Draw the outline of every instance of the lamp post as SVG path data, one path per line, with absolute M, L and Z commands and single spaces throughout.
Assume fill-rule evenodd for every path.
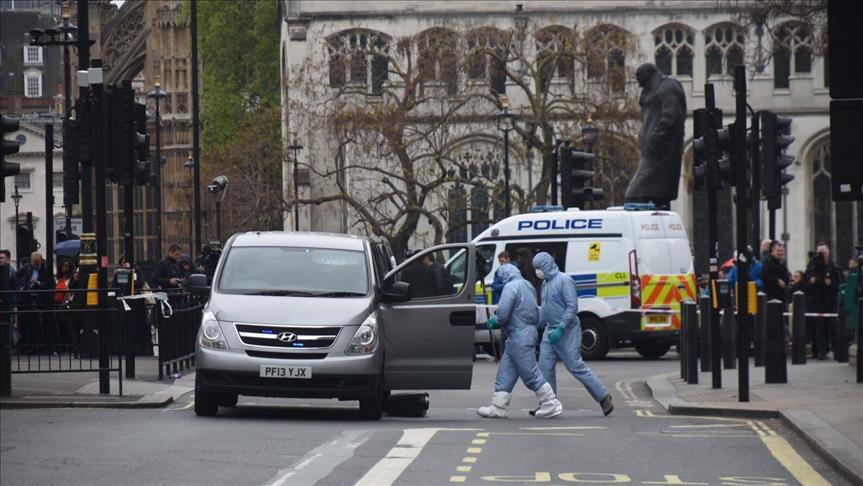
M 221 197 L 217 197 L 215 202 L 216 208 L 217 239 L 221 245 L 222 240 L 221 235 L 221 202 L 225 197 L 228 184 L 228 177 L 221 175 L 216 177 L 212 180 L 211 184 L 206 187 L 211 194 L 217 195 L 221 192 Z
M 298 154 L 303 148 L 303 146 L 298 144 L 296 140 L 294 140 L 293 144 L 288 147 L 293 153 L 293 181 L 294 203 L 294 230 L 299 232 L 299 216 L 298 177 Z
M 70 20 L 71 5 L 65 1 L 62 6 L 62 22 L 53 28 L 44 30 L 34 29 L 30 31 L 31 40 L 30 45 L 35 46 L 62 46 L 64 63 L 63 104 L 64 120 L 69 121 L 71 112 L 71 77 L 70 46 L 77 46 L 79 40 L 75 37 L 79 30 Z M 68 203 L 65 208 L 66 237 L 71 240 L 71 223 L 73 207 Z M 50 198 L 54 188 L 46 188 Z M 53 211 L 53 206 L 49 205 L 46 211 Z M 43 40 L 43 36 L 47 36 L 49 40 Z M 50 227 L 48 231 L 54 231 Z M 59 34 L 63 37 L 58 39 Z
M 509 151 L 509 132 L 515 128 L 516 114 L 509 111 L 508 102 L 504 102 L 502 110 L 497 115 L 497 129 L 504 133 L 504 185 L 505 207 L 505 217 L 509 217 L 511 213 L 510 178 Z
M 193 254 L 200 249 L 194 247 L 194 213 L 191 207 L 189 211 L 190 223 L 189 231 L 190 243 L 190 254 Z M 183 165 L 189 172 L 190 178 L 194 178 L 195 163 L 191 152 L 186 160 Z
M 151 172 L 150 176 L 155 188 L 156 193 L 155 197 L 157 213 L 156 226 L 156 252 L 157 258 L 162 258 L 162 204 L 161 169 L 162 165 L 161 146 L 161 130 L 160 101 L 167 96 L 161 89 L 160 84 L 160 75 L 155 75 L 154 89 L 146 95 L 148 99 L 153 99 L 155 103 L 156 127 L 156 156 L 155 161 L 151 166 Z
M 17 237 L 17 232 L 19 221 L 19 208 L 20 200 L 24 197 L 19 192 L 17 184 L 14 187 L 14 193 L 10 196 L 13 200 L 15 208 L 15 223 L 16 239 Z

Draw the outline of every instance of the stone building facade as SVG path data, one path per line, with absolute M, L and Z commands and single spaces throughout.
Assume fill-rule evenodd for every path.
M 662 70 L 680 80 L 686 92 L 689 115 L 686 144 L 691 145 L 692 130 L 691 110 L 704 106 L 704 84 L 709 81 L 715 85 L 718 107 L 724 111 L 726 124 L 733 118 L 734 104 L 729 66 L 745 61 L 748 67 L 749 102 L 755 110 L 770 110 L 792 118 L 793 143 L 786 152 L 797 159 L 787 172 L 794 176 L 777 217 L 776 236 L 788 239 L 790 269 L 800 269 L 807 263 L 807 252 L 820 240 L 831 242 L 836 259 L 844 266 L 863 230 L 863 207 L 858 203 L 833 204 L 830 199 L 829 103 L 827 71 L 824 58 L 816 55 L 813 38 L 821 33 L 806 32 L 792 19 L 775 23 L 774 36 L 752 29 L 747 30 L 733 23 L 731 14 L 715 2 L 689 1 L 591 1 L 575 2 L 533 1 L 484 3 L 451 1 L 353 2 L 282 0 L 282 51 L 285 140 L 296 140 L 306 147 L 301 157 L 312 166 L 333 163 L 332 134 L 306 130 L 295 110 L 306 94 L 296 88 L 296 77 L 307 65 L 328 63 L 328 39 L 362 29 L 370 35 L 388 39 L 419 38 L 430 29 L 446 26 L 464 40 L 470 33 L 484 27 L 515 29 L 517 4 L 521 4 L 530 29 L 555 26 L 587 33 L 601 25 L 622 29 L 634 40 L 634 49 L 621 60 L 629 70 L 643 62 L 655 62 Z M 299 226 L 304 230 L 363 231 L 348 221 L 344 205 L 339 202 L 302 207 Z M 693 186 L 691 166 L 691 149 L 687 147 L 680 194 L 672 207 L 683 215 L 691 236 L 704 217 L 692 211 Z M 333 190 L 333 180 L 312 175 L 308 185 L 301 187 L 301 200 Z M 520 184 L 539 175 L 529 170 L 528 157 L 514 151 L 513 180 Z M 501 149 L 501 134 L 492 128 L 475 132 L 477 143 L 486 142 L 498 154 Z M 285 171 L 285 198 L 292 201 L 291 171 Z M 413 244 L 420 247 L 429 244 L 428 235 L 419 230 Z M 507 91 L 516 107 L 520 105 L 512 82 L 507 82 Z M 731 212 L 722 214 L 726 228 L 733 228 Z M 766 235 L 767 210 L 762 207 L 762 234 Z M 723 256 L 729 256 L 731 239 L 728 231 Z M 292 214 L 286 214 L 286 228 L 292 228 Z M 352 158 L 371 157 L 354 151 Z M 577 64 L 571 68 L 577 72 L 586 68 Z M 626 90 L 633 80 L 628 77 Z

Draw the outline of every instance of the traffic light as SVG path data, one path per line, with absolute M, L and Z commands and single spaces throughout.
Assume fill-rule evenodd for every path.
M 80 175 L 79 161 L 81 158 L 81 144 L 82 134 L 80 130 L 80 126 L 76 119 L 63 119 L 63 201 L 66 206 L 78 205 L 80 201 L 79 187 Z
M 596 159 L 594 154 L 572 150 L 566 144 L 560 151 L 561 189 L 563 206 L 570 207 L 584 208 L 585 203 L 603 199 L 604 193 L 601 188 L 595 188 L 591 186 L 591 181 L 595 174 L 593 169 Z
M 735 123 L 731 123 L 724 128 L 717 130 L 717 143 L 722 156 L 718 161 L 718 177 L 732 187 L 736 186 L 736 167 L 734 153 L 735 149 L 734 144 Z
M 111 161 L 109 177 L 120 185 L 129 185 L 133 182 L 135 165 L 135 152 L 134 144 L 136 132 L 136 124 L 134 103 L 134 92 L 129 81 L 124 81 L 122 85 L 115 87 L 109 95 L 110 110 L 110 145 Z
M 21 144 L 15 140 L 6 140 L 6 134 L 13 132 L 18 130 L 20 125 L 19 119 L 2 115 L 0 118 L 0 124 L 2 124 L 2 151 L 0 151 L 0 166 L 2 166 L 2 172 L 3 180 L 0 186 L 0 201 L 5 201 L 5 177 L 14 176 L 20 173 L 20 165 L 16 163 L 6 162 L 4 157 L 7 155 L 18 153 Z
M 781 209 L 782 186 L 794 179 L 793 175 L 783 173 L 785 169 L 793 163 L 794 157 L 784 154 L 784 150 L 795 140 L 790 134 L 791 118 L 778 115 L 769 111 L 764 111 L 760 113 L 762 118 L 761 155 L 761 189 L 763 197 L 768 201 L 768 209 Z
M 151 161 L 149 159 L 149 137 L 147 134 L 147 123 L 146 108 L 144 104 L 134 103 L 133 111 L 134 121 L 133 140 L 134 164 L 134 185 L 145 185 L 149 182 Z
M 693 165 L 696 187 L 700 188 L 705 186 L 710 190 L 717 190 L 721 188 L 720 165 L 721 149 L 719 143 L 719 129 L 722 119 L 722 111 L 717 109 L 696 109 L 693 114 L 694 120 Z

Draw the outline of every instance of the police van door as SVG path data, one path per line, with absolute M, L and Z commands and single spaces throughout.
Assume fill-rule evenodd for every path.
M 471 384 L 474 350 L 476 262 L 473 243 L 438 245 L 411 257 L 388 274 L 383 283 L 384 292 L 396 282 L 407 282 L 410 286 L 411 297 L 406 302 L 386 303 L 381 305 L 380 314 L 384 347 L 384 371 L 386 386 L 391 389 L 469 389 Z

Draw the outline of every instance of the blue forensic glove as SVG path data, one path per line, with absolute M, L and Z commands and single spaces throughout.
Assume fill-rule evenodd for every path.
M 498 316 L 494 315 L 485 322 L 487 329 L 494 329 L 499 328 L 498 323 L 497 317 Z
M 553 329 L 549 334 L 549 341 L 553 346 L 559 343 L 563 335 L 565 330 L 564 326 L 560 326 Z

